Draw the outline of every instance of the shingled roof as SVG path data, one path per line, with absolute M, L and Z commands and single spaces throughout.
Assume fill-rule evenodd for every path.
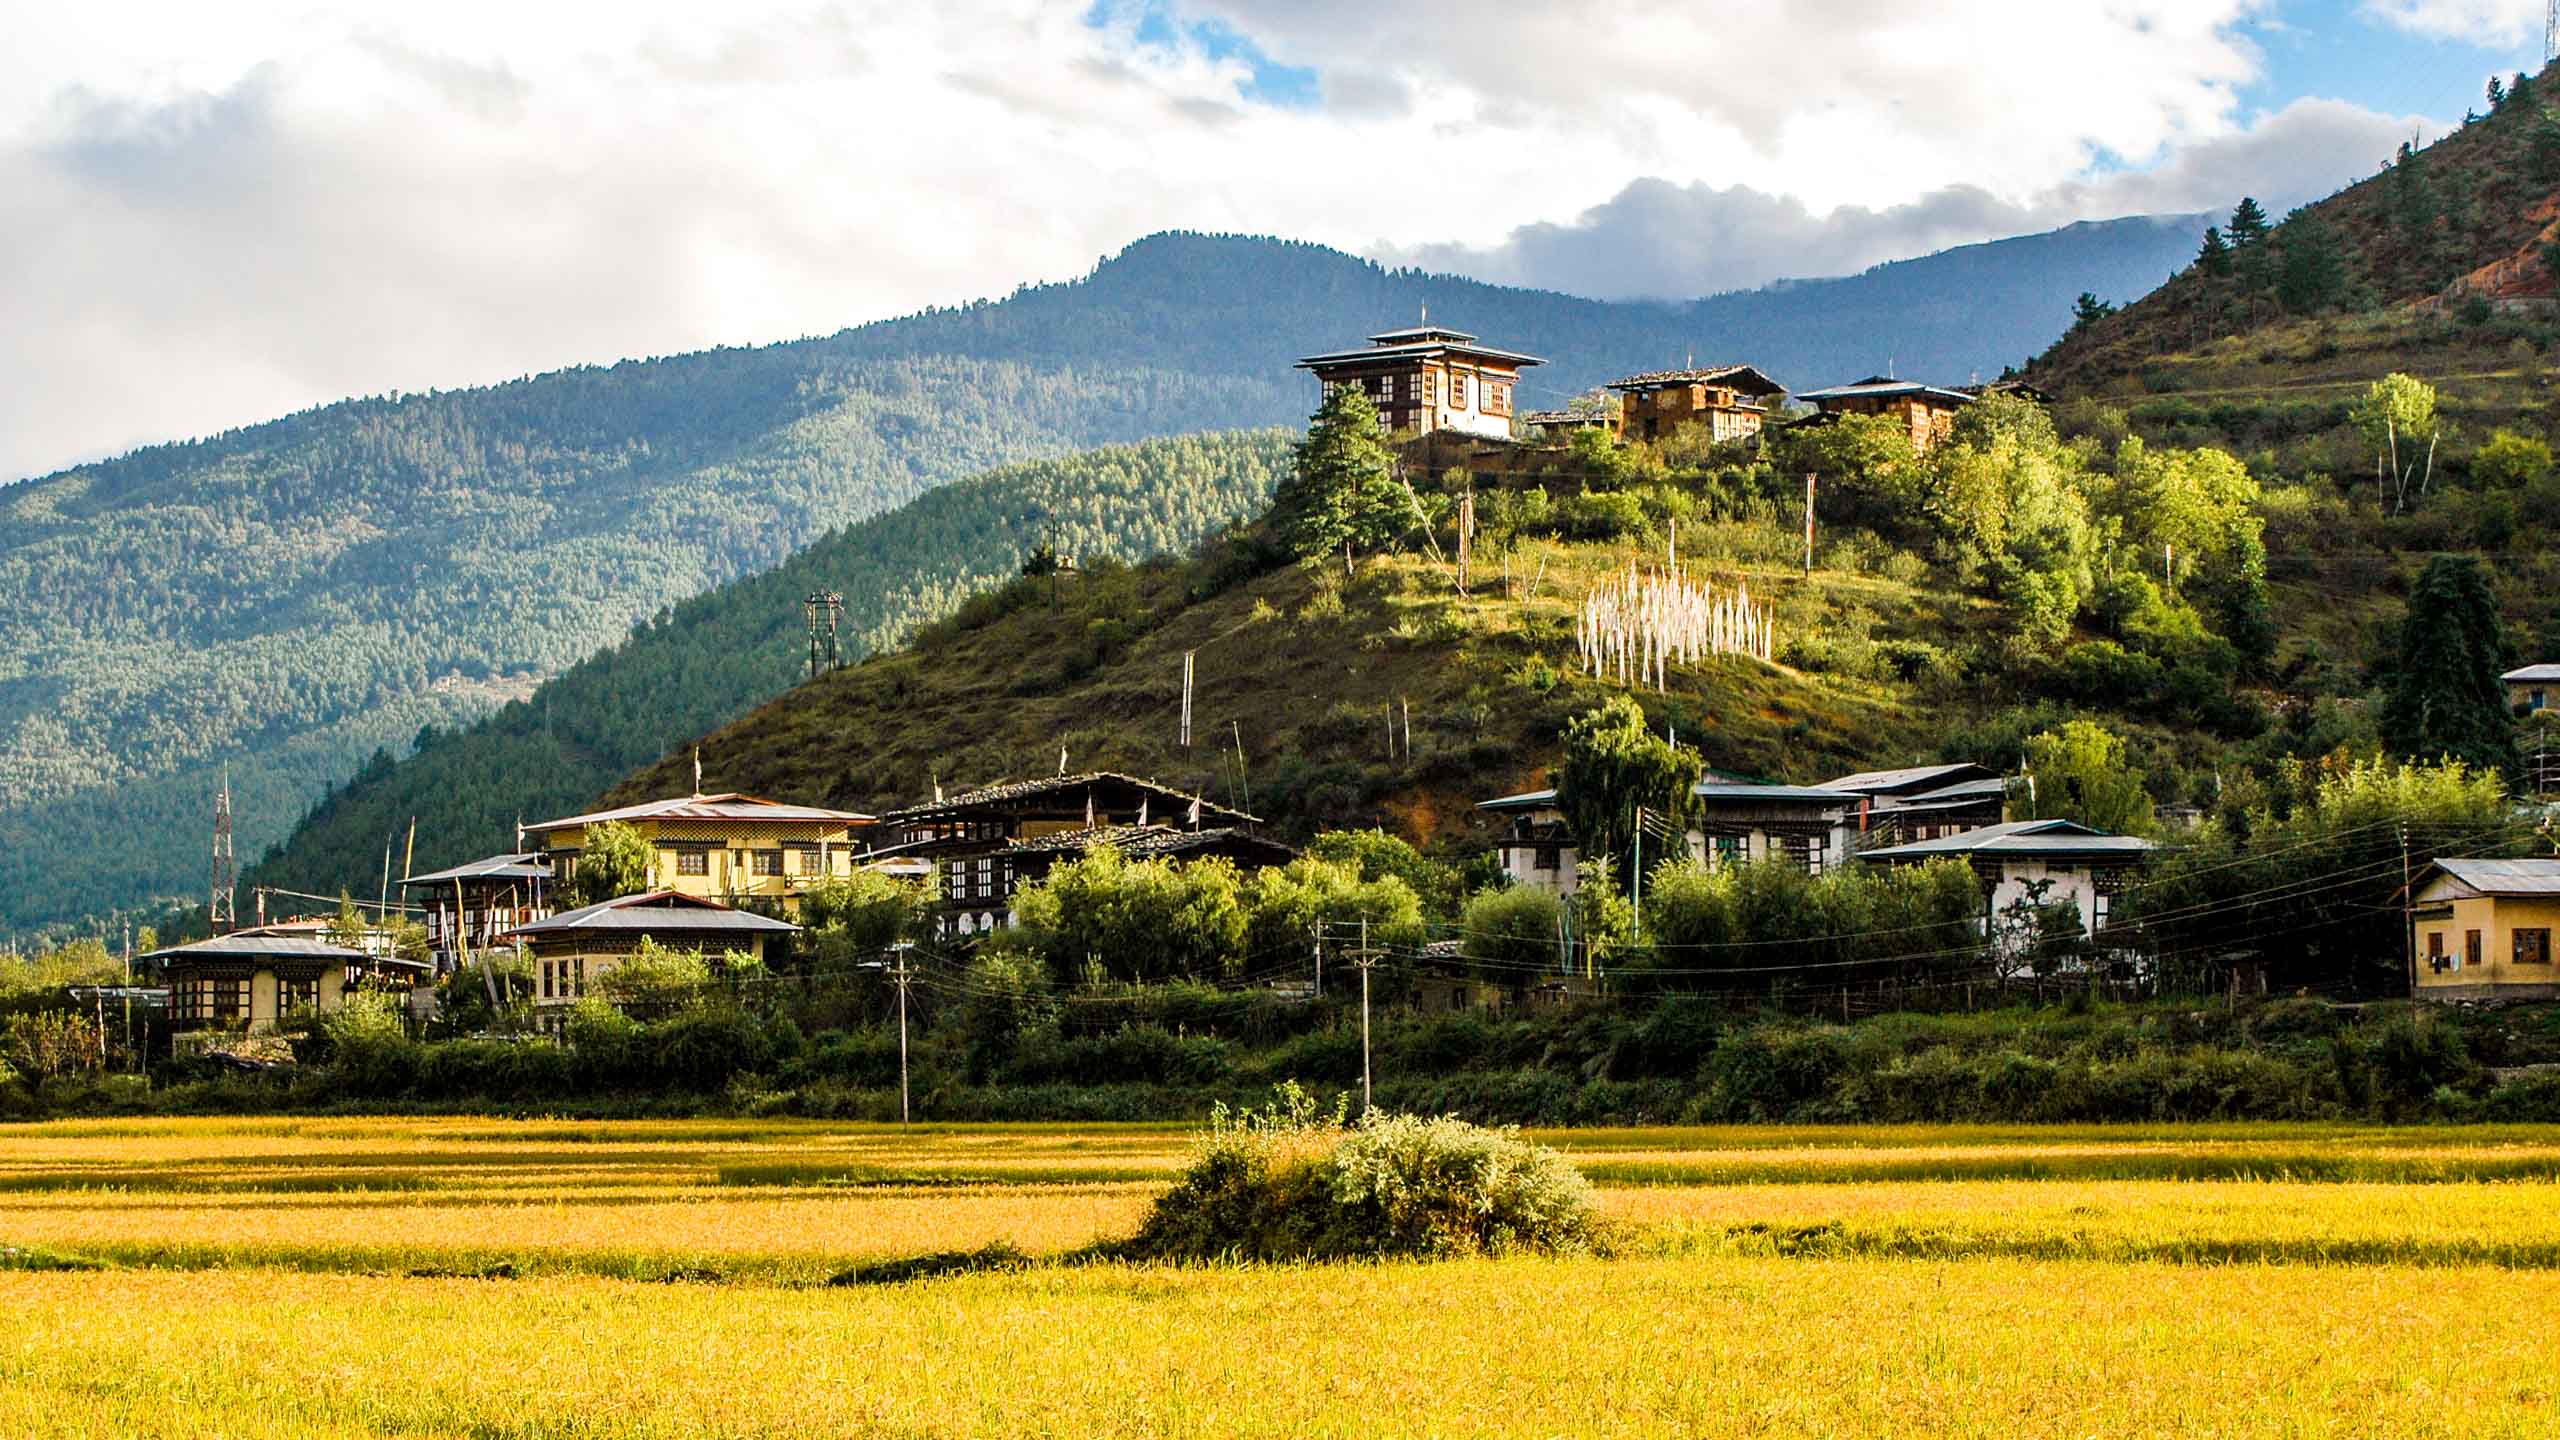
M 1786 393 L 1783 386 L 1750 364 L 1728 364 L 1640 373 L 1609 382 L 1605 388 L 1632 391 L 1692 384 L 1715 384 L 1758 395 L 1777 395 Z

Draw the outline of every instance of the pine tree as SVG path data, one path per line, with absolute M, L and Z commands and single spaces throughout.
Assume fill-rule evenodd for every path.
M 2077 332 L 2115 313 L 2117 308 L 2114 304 L 2100 300 L 2094 293 L 2083 291 L 2075 303 L 2072 330 Z
M 2205 232 L 2196 263 L 2206 275 L 2218 278 L 2230 276 L 2232 269 L 2232 252 L 2219 227 L 2209 226 Z
M 2494 598 L 2473 557 L 2440 555 L 2430 561 L 2410 593 L 2401 637 L 2399 675 L 2380 717 L 2384 740 L 2396 754 L 2424 762 L 2448 756 L 2484 770 L 2505 771 L 2515 759 L 2515 723 L 2501 676 L 2516 664 L 2516 651 L 2504 633 Z
M 2278 232 L 2281 263 L 2277 284 L 2277 298 L 2287 311 L 2296 314 L 2316 314 L 2337 307 L 2347 289 L 2347 274 L 2334 234 L 2315 216 L 2297 211 Z
M 2263 242 L 2269 234 L 2270 226 L 2264 210 L 2253 197 L 2245 197 L 2232 213 L 2227 228 L 2230 245 L 2236 250 L 2247 250 Z
M 2487 98 L 2493 114 L 2505 106 L 2508 99 L 2508 90 L 2502 78 L 2494 75 L 2487 82 Z
M 1377 409 L 1358 385 L 1342 385 L 1329 394 L 1313 420 L 1306 439 L 1295 447 L 1295 465 L 1276 490 L 1271 514 L 1284 547 L 1302 559 L 1344 550 L 1364 551 L 1385 545 L 1412 522 L 1412 499 L 1395 478 L 1394 459 L 1384 439 Z

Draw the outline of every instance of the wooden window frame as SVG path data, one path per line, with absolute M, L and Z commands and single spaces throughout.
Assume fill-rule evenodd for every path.
M 709 852 L 702 850 L 681 850 L 676 853 L 675 874 L 707 877 Z
M 2517 928 L 2511 932 L 2513 964 L 2547 965 L 2551 963 L 2550 930 L 2546 927 Z
M 760 849 L 753 852 L 751 873 L 758 878 L 781 878 L 784 873 L 784 852 L 779 849 Z
M 2476 928 L 2466 930 L 2464 962 L 2468 968 L 2479 968 L 2485 964 L 2485 947 L 2484 932 Z

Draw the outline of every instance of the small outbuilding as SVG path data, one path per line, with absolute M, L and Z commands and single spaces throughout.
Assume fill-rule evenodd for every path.
M 1941 837 L 1861 852 L 1863 862 L 1892 865 L 1955 857 L 1969 863 L 1981 885 L 1985 927 L 2016 904 L 2071 904 L 2078 910 L 2084 934 L 2095 936 L 2107 930 L 2113 902 L 2157 847 L 2141 837 L 2112 834 L 2063 818 L 2000 823 Z
M 2553 938 L 2560 929 L 2560 857 L 2516 859 L 2440 859 L 2427 866 L 2410 887 L 2410 953 L 2414 958 L 2414 997 L 2434 1001 L 2560 999 L 2560 982 L 2554 979 Z

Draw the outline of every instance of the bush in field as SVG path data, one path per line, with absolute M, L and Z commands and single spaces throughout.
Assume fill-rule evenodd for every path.
M 327 1046 L 331 1075 L 339 1086 L 355 1096 L 381 1097 L 402 1094 L 416 1081 L 424 1049 L 408 1036 L 401 1000 L 387 992 L 360 989 L 347 994 L 341 1006 L 322 1019 L 319 1032 Z
M 1526 1251 L 1557 1253 L 1590 1250 L 1598 1228 L 1589 1185 L 1558 1153 L 1522 1140 L 1513 1129 L 1487 1129 L 1456 1120 L 1372 1112 L 1345 1126 L 1340 1109 L 1321 1117 L 1304 1091 L 1289 1083 L 1267 1110 L 1217 1111 L 1180 1182 L 1159 1200 L 1138 1235 L 1122 1249 L 1135 1258 L 1183 1260 L 1263 1260 L 1449 1256 Z

